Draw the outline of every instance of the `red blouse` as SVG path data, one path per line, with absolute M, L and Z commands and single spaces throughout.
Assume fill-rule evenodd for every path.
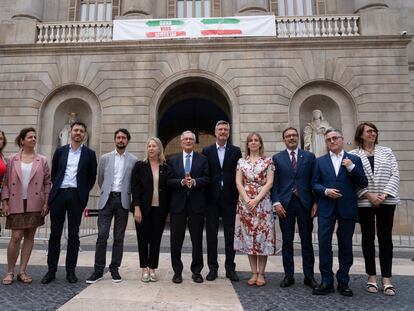
M 6 164 L 1 157 L 0 155 L 0 182 L 1 182 L 4 175 L 6 171 Z

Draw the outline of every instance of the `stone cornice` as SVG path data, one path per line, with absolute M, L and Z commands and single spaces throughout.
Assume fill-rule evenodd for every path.
M 23 55 L 27 54 L 46 55 L 91 54 L 100 54 L 134 52 L 155 52 L 159 53 L 178 52 L 211 52 L 234 51 L 250 51 L 271 49 L 274 50 L 310 50 L 333 49 L 353 49 L 368 48 L 372 49 L 391 48 L 406 48 L 413 38 L 410 36 L 401 36 L 394 35 L 390 36 L 373 36 L 314 38 L 233 38 L 203 39 L 191 40 L 187 39 L 177 40 L 122 41 L 83 43 L 34 44 L 14 45 L 0 45 L 0 55 Z

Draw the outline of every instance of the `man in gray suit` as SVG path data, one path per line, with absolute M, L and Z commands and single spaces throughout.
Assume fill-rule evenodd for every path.
M 116 149 L 109 153 L 104 154 L 101 158 L 98 173 L 98 184 L 101 190 L 101 194 L 99 202 L 98 229 L 99 228 L 96 246 L 94 271 L 90 277 L 86 280 L 86 283 L 93 284 L 102 278 L 105 266 L 106 256 L 107 241 L 109 234 L 112 218 L 115 217 L 114 224 L 112 255 L 112 260 L 109 267 L 113 282 L 117 283 L 123 281 L 118 270 L 122 260 L 124 236 L 127 224 L 131 198 L 130 184 L 131 174 L 137 158 L 125 150 L 130 140 L 131 136 L 128 130 L 120 128 L 114 133 L 114 137 Z

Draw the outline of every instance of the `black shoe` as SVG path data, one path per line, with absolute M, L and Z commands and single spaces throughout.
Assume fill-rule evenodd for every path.
M 280 286 L 281 288 L 285 288 L 290 286 L 294 284 L 295 284 L 295 280 L 294 280 L 293 276 L 285 276 L 283 280 L 281 281 Z
M 230 271 L 226 271 L 226 277 L 230 279 L 230 280 L 234 282 L 238 282 L 239 280 L 239 278 L 235 270 L 228 270 Z
M 78 281 L 78 279 L 74 271 L 68 271 L 66 275 L 66 280 L 70 283 L 77 283 Z
M 55 272 L 49 270 L 42 279 L 41 282 L 43 284 L 47 284 L 53 281 L 56 277 Z
M 86 281 L 87 284 L 93 284 L 100 280 L 101 278 L 102 280 L 103 274 L 104 273 L 101 273 L 94 271 L 92 274 Z
M 218 274 L 216 270 L 210 270 L 207 276 L 206 275 L 206 280 L 209 281 L 214 281 L 218 276 Z
M 334 291 L 334 288 L 332 284 L 321 283 L 321 284 L 314 288 L 312 294 L 315 295 L 324 295 L 335 292 Z
M 182 281 L 182 275 L 180 274 L 174 274 L 173 279 L 172 277 L 172 282 L 178 284 L 182 283 L 183 279 Z
M 117 283 L 121 282 L 122 281 L 122 277 L 120 275 L 118 270 L 112 270 L 110 271 L 112 278 L 112 282 Z
M 313 289 L 317 287 L 318 285 L 318 284 L 314 278 L 315 277 L 309 277 L 311 278 L 305 277 L 304 282 L 304 284 L 308 286 Z
M 200 273 L 193 273 L 192 276 L 193 281 L 197 283 L 203 283 L 204 279 L 203 281 L 203 278 Z
M 352 291 L 349 287 L 348 284 L 338 284 L 337 290 L 338 290 L 340 294 L 344 296 L 351 297 L 353 296 L 353 292 Z

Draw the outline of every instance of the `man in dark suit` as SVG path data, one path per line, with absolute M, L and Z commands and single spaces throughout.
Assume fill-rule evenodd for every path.
M 74 122 L 71 126 L 70 134 L 71 136 L 71 143 L 56 149 L 52 162 L 51 178 L 53 185 L 49 195 L 49 201 L 51 225 L 51 231 L 48 250 L 48 271 L 41 281 L 43 285 L 49 283 L 55 279 L 60 252 L 60 245 L 61 237 L 66 215 L 68 220 L 68 237 L 66 263 L 67 281 L 75 284 L 78 280 L 75 273 L 80 242 L 79 239 L 79 228 L 83 212 L 87 204 L 90 191 L 94 185 L 97 171 L 97 162 L 95 152 L 82 144 L 86 131 L 86 125 L 81 122 Z
M 273 206 L 278 216 L 283 240 L 282 250 L 283 264 L 285 276 L 280 285 L 283 288 L 294 284 L 294 258 L 293 243 L 295 231 L 295 224 L 297 220 L 302 250 L 302 260 L 304 275 L 304 284 L 313 288 L 317 286 L 314 276 L 314 255 L 312 241 L 313 218 L 316 212 L 316 204 L 312 192 L 312 174 L 315 163 L 315 157 L 313 153 L 299 149 L 298 146 L 299 136 L 296 128 L 289 127 L 283 131 L 282 137 L 287 149 L 273 156 L 273 161 L 276 168 L 273 186 L 271 192 Z
M 332 129 L 325 132 L 325 140 L 329 153 L 317 159 L 313 175 L 313 189 L 317 197 L 318 213 L 318 230 L 319 248 L 320 270 L 322 279 L 320 285 L 313 290 L 313 294 L 318 295 L 325 295 L 334 291 L 333 283 L 334 283 L 332 268 L 333 259 L 332 248 L 332 237 L 336 221 L 338 224 L 336 231 L 338 243 L 338 249 L 339 269 L 336 274 L 338 285 L 338 291 L 345 296 L 353 296 L 353 292 L 349 287 L 349 270 L 353 263 L 352 240 L 358 213 L 356 188 L 366 188 L 368 184 L 362 165 L 360 158 L 354 155 L 348 153 L 343 150 L 343 136 L 341 132 L 337 130 Z
M 233 281 L 238 281 L 239 279 L 235 269 L 235 253 L 233 244 L 234 242 L 235 218 L 238 193 L 235 182 L 237 163 L 242 156 L 240 148 L 232 145 L 227 142 L 230 134 L 230 124 L 226 121 L 218 121 L 215 128 L 216 143 L 204 148 L 202 152 L 207 158 L 209 166 L 210 179 L 210 183 L 207 188 L 207 197 L 208 209 L 206 213 L 207 257 L 209 269 L 210 270 L 206 278 L 209 282 L 215 280 L 218 276 L 217 272 L 219 267 L 217 259 L 217 239 L 219 224 L 219 217 L 222 217 L 225 245 L 225 253 L 226 257 L 225 261 L 226 277 Z
M 193 132 L 189 131 L 184 131 L 181 136 L 181 145 L 183 152 L 172 157 L 169 162 L 168 167 L 168 177 L 167 184 L 171 191 L 170 204 L 171 252 L 172 266 L 174 271 L 174 275 L 172 281 L 175 283 L 181 283 L 183 266 L 181 259 L 181 250 L 185 235 L 186 223 L 188 223 L 192 244 L 192 262 L 191 264 L 192 278 L 196 283 L 203 283 L 203 278 L 201 272 L 203 265 L 202 243 L 204 222 L 204 214 L 206 206 L 205 191 L 205 187 L 209 182 L 208 160 L 202 155 L 193 151 L 195 143 L 195 136 Z

